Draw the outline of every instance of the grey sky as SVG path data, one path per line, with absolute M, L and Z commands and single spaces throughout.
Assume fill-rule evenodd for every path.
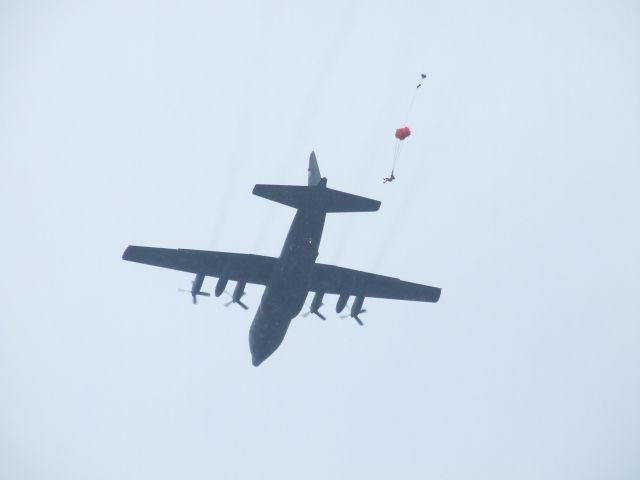
M 0 217 L 3 223 L 0 322 L 0 479 L 250 478 L 633 479 L 640 478 L 640 265 L 638 207 L 640 200 L 640 12 L 636 2 L 259 2 L 95 2 L 1 2 L 0 8 Z M 189 286 L 190 275 L 121 262 L 126 244 L 212 249 L 278 255 L 294 210 L 251 196 L 253 183 L 305 183 L 307 157 L 313 148 L 331 187 L 382 200 L 380 213 L 329 216 L 319 260 L 443 287 L 438 305 L 366 300 L 365 328 L 331 314 L 328 321 L 296 318 L 281 348 L 258 369 L 251 366 L 247 335 L 253 313 L 224 307 L 219 300 L 205 300 L 196 308 L 175 288 Z M 413 134 L 406 142 L 394 184 L 382 186 L 393 156 L 393 130 L 401 124 L 420 72 L 429 73 L 409 121 Z M 255 310 L 262 291 L 249 286 L 246 300 Z

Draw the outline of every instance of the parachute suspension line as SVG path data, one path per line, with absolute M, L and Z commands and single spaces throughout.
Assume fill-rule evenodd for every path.
M 396 140 L 395 145 L 394 151 L 392 168 L 392 172 L 395 170 L 400 149 L 401 144 L 400 140 Z
M 410 114 L 413 108 L 417 95 L 419 88 L 419 86 L 414 89 L 414 93 L 412 97 L 411 101 L 407 110 L 407 112 L 403 126 L 407 126 Z
M 392 174 L 396 168 L 397 164 L 403 145 L 402 141 L 401 140 L 397 140 L 396 142 L 396 146 L 394 154 L 392 170 Z

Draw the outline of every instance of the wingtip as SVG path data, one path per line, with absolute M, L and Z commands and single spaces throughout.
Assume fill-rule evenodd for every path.
M 436 293 L 434 303 L 437 303 L 439 300 L 441 296 L 442 290 L 443 289 L 439 288 L 437 290 L 437 295 Z

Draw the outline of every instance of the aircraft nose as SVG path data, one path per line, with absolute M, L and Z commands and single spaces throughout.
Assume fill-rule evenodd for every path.
M 254 350 L 251 352 L 252 358 L 252 365 L 256 367 L 263 363 L 273 352 L 267 350 L 257 349 L 258 350 Z
M 252 365 L 256 367 L 260 365 L 264 360 L 265 359 L 259 356 L 253 355 L 252 356 Z
M 252 365 L 256 367 L 260 365 L 267 357 L 269 355 L 265 355 L 263 349 L 259 347 L 252 337 L 250 340 L 250 349 L 252 361 Z

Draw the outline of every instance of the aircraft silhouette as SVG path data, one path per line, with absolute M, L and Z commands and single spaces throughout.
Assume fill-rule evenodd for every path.
M 247 282 L 266 286 L 249 332 L 249 342 L 253 365 L 258 366 L 280 346 L 291 322 L 301 311 L 309 292 L 315 292 L 309 312 L 325 318 L 319 311 L 325 294 L 339 294 L 336 306 L 337 314 L 343 311 L 350 297 L 355 296 L 348 315 L 362 325 L 359 315 L 364 313 L 363 304 L 365 297 L 430 302 L 437 302 L 441 292 L 440 288 L 412 283 L 389 277 L 316 262 L 320 242 L 327 213 L 378 211 L 381 202 L 327 188 L 327 178 L 321 177 L 316 158 L 312 151 L 309 162 L 308 186 L 271 185 L 257 184 L 253 190 L 253 194 L 297 209 L 279 258 L 258 255 L 182 249 L 172 249 L 137 246 L 128 246 L 123 255 L 124 260 L 188 272 L 197 274 L 190 292 L 195 304 L 197 296 L 210 294 L 201 291 L 205 276 L 218 277 L 214 293 L 217 298 L 224 292 L 229 280 L 237 282 L 230 301 L 248 309 L 241 301 Z

